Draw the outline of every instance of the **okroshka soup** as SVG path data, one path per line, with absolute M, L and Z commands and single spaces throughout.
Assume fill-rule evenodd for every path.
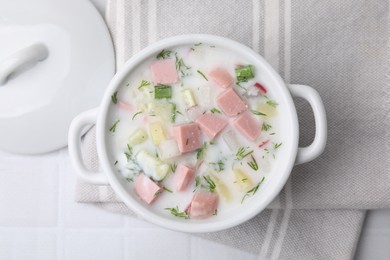
M 224 47 L 204 42 L 195 42 L 160 50 L 133 68 L 122 82 L 112 93 L 106 121 L 106 141 L 108 158 L 112 168 L 121 179 L 127 192 L 142 205 L 154 213 L 165 218 L 181 221 L 210 221 L 232 215 L 258 201 L 267 184 L 285 170 L 285 157 L 292 151 L 286 151 L 285 146 L 291 146 L 291 139 L 285 136 L 290 124 L 284 115 L 287 107 L 279 98 L 280 89 L 275 88 L 271 77 L 251 59 Z

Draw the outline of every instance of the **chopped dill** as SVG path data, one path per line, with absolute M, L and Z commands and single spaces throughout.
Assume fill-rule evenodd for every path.
M 207 81 L 208 81 L 208 79 L 205 75 L 204 73 L 199 70 L 196 71 Z
M 147 86 L 148 86 L 152 84 L 148 81 L 144 80 L 143 79 L 138 87 L 138 89 L 140 89 Z
M 133 115 L 132 120 L 134 120 L 136 116 L 137 116 L 143 112 L 141 111 L 139 111 Z
M 172 53 L 172 51 L 163 49 L 156 57 L 158 59 L 165 59 L 169 57 L 170 57 L 170 56 Z
M 117 126 L 120 121 L 119 119 L 117 120 L 116 120 L 114 124 L 110 127 L 109 131 L 113 133 L 115 133 L 116 129 Z
M 251 159 L 252 159 L 251 161 L 247 163 L 254 171 L 257 171 L 259 168 L 257 162 L 251 153 Z
M 185 211 L 181 212 L 179 210 L 178 206 L 174 207 L 176 208 L 166 208 L 164 209 L 170 211 L 171 214 L 177 217 L 183 218 L 185 219 L 189 219 L 189 215 Z
M 118 91 L 114 92 L 114 93 L 111 97 L 112 102 L 115 104 L 117 104 L 118 101 L 117 98 Z
M 243 198 L 242 197 L 241 203 L 243 203 L 243 201 L 244 201 L 246 197 L 252 196 L 256 193 L 259 188 L 259 187 L 263 182 L 265 179 L 265 177 L 263 177 L 257 185 L 251 189 L 247 191 Z
M 240 147 L 236 153 L 236 158 L 237 160 L 241 160 L 245 158 L 247 156 L 253 153 L 255 151 L 251 150 L 247 151 L 249 150 L 246 150 L 250 148 L 248 147 L 241 147 L 241 149 Z

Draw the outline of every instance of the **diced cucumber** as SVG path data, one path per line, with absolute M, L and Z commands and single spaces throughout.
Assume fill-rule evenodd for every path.
M 162 123 L 158 122 L 154 122 L 150 124 L 149 129 L 151 137 L 152 140 L 154 144 L 158 145 L 163 141 L 166 139 L 164 127 L 163 127 Z
M 188 108 L 195 106 L 197 104 L 192 90 L 190 89 L 186 89 L 182 91 L 182 98 L 184 102 L 185 107 Z
M 232 130 L 229 130 L 222 134 L 222 138 L 231 151 L 237 151 L 237 149 L 241 147 L 240 143 L 239 143 L 237 138 L 235 134 Z
M 248 66 L 244 66 L 236 68 L 235 69 L 236 77 L 238 82 L 247 82 L 249 78 L 250 79 L 254 78 L 254 74 L 253 67 L 252 65 L 246 65 Z
M 172 122 L 175 118 L 176 109 L 176 105 L 175 104 L 171 102 L 161 101 L 152 101 L 154 102 L 149 102 L 147 105 L 147 110 L 150 115 L 159 116 L 164 121 Z
M 130 146 L 133 146 L 141 143 L 147 140 L 148 138 L 148 136 L 145 130 L 141 128 L 136 129 L 133 133 L 131 133 L 128 139 L 128 142 Z
M 244 191 L 246 191 L 250 189 L 253 185 L 252 181 L 249 178 L 242 170 L 235 168 L 234 170 L 233 168 L 234 177 L 235 181 L 234 182 L 239 189 L 239 190 Z
M 142 150 L 137 153 L 136 158 L 137 161 L 143 172 L 148 176 L 157 181 L 160 181 L 164 179 L 169 172 L 169 165 L 162 162 L 157 158 L 152 155 L 146 151 Z
M 215 183 L 217 192 L 224 200 L 229 201 L 231 200 L 231 195 L 229 190 L 227 187 L 218 177 L 213 174 L 210 175 L 211 180 Z
M 260 104 L 259 104 L 257 108 L 258 111 L 264 114 L 268 117 L 272 117 L 276 115 L 277 113 L 277 108 L 268 104 L 265 102 Z
M 177 142 L 173 139 L 169 139 L 161 142 L 159 146 L 159 153 L 162 160 L 169 159 L 180 155 L 181 154 L 178 147 Z
M 167 85 L 159 84 L 154 87 L 154 95 L 155 99 L 170 98 L 172 97 L 172 90 L 171 86 Z

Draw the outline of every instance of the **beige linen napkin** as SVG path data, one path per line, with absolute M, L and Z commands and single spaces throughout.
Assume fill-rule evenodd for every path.
M 322 95 L 328 115 L 329 131 L 328 147 L 320 159 L 295 167 L 290 179 L 279 196 L 268 209 L 249 222 L 232 229 L 202 236 L 206 238 L 275 259 L 352 259 L 364 216 L 364 209 L 388 207 L 390 203 L 389 174 L 389 145 L 384 141 L 389 139 L 390 86 L 388 68 L 388 39 L 388 0 L 372 1 L 354 0 L 338 1 L 334 0 L 326 1 L 313 0 L 295 1 L 288 0 L 216 1 L 199 1 L 147 0 L 108 1 L 107 20 L 115 45 L 118 69 L 133 54 L 154 41 L 170 36 L 187 33 L 209 33 L 225 36 L 241 42 L 259 52 L 278 70 L 286 82 L 306 84 L 315 88 Z M 96 186 L 77 183 L 76 201 L 96 203 L 107 209 L 127 214 L 132 214 L 118 199 L 109 186 Z M 301 131 L 300 140 L 301 145 L 308 144 L 313 137 L 314 125 L 311 110 L 304 102 L 297 100 Z M 87 134 L 84 143 L 86 164 L 94 169 L 98 167 L 93 129 Z

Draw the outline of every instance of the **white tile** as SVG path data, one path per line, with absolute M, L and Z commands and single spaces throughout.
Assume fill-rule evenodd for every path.
M 251 260 L 255 260 L 259 259 L 255 255 L 233 248 L 211 241 L 192 236 L 191 239 L 191 259 L 214 260 L 233 260 L 240 259 Z
M 389 259 L 390 253 L 390 247 L 389 249 L 390 241 L 390 232 L 375 232 L 369 231 L 364 233 L 358 246 L 355 259 L 357 260 L 376 259 Z
M 58 174 L 58 152 L 37 156 L 23 156 L 11 155 L 3 153 L 0 154 L 0 226 L 52 226 L 56 224 L 57 218 Z
M 154 229 L 128 229 L 129 236 L 126 237 L 125 242 L 125 247 L 127 252 L 126 259 L 157 259 L 161 260 L 184 259 L 190 259 L 190 240 L 188 235 L 176 232 L 166 230 Z
M 60 177 L 64 184 L 60 187 L 62 190 L 62 204 L 61 204 L 64 221 L 64 225 L 67 227 L 123 227 L 124 221 L 124 216 L 112 213 L 98 207 L 97 205 L 89 203 L 78 203 L 74 200 L 75 194 L 76 174 L 69 160 L 69 157 L 66 150 L 60 152 L 62 152 L 63 163 L 61 165 Z
M 163 229 L 158 226 L 147 221 L 136 217 L 132 217 L 128 216 L 124 218 L 126 219 L 125 220 L 126 226 L 130 228 L 138 228 L 143 229 L 147 228 L 154 229 Z
M 121 232 L 109 230 L 70 230 L 66 230 L 63 248 L 64 254 L 63 259 L 68 260 L 96 260 L 119 259 L 123 259 L 123 236 Z
M 17 260 L 21 259 L 42 260 L 46 260 L 56 259 L 56 237 L 55 233 L 50 231 L 30 230 L 10 230 L 6 231 L 2 230 L 0 232 L 0 259 L 10 259 Z

